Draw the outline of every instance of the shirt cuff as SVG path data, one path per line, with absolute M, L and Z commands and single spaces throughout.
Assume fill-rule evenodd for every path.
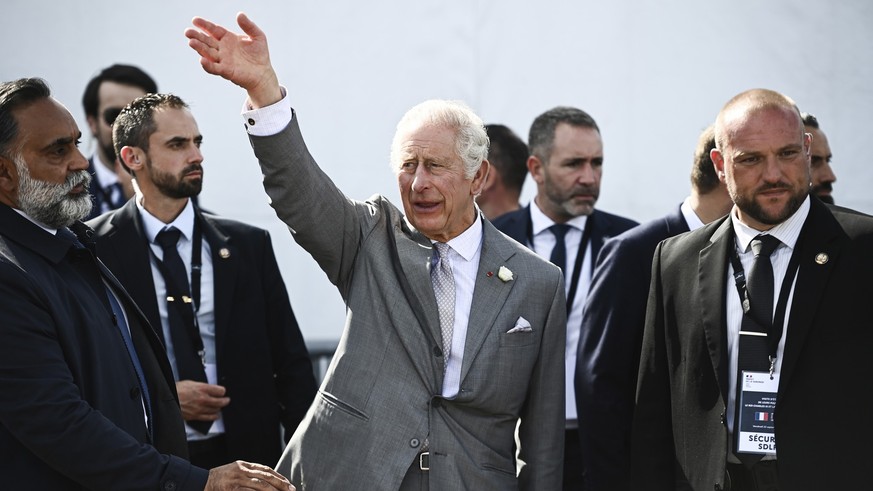
M 284 87 L 280 87 L 283 95 L 281 100 L 271 105 L 256 109 L 252 108 L 250 102 L 247 97 L 241 112 L 245 127 L 249 135 L 256 136 L 269 136 L 274 135 L 282 131 L 291 121 L 293 117 L 292 110 L 287 92 Z

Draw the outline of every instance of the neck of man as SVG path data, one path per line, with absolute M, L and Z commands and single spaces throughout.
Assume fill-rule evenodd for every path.
M 142 205 L 152 215 L 164 223 L 168 224 L 174 221 L 184 209 L 188 202 L 189 198 L 171 198 L 158 193 L 151 193 L 143 192 Z
M 534 199 L 536 206 L 550 219 L 557 224 L 563 224 L 575 217 L 568 215 L 561 207 L 553 208 L 544 205 L 544 203 L 548 203 L 548 200 L 543 198 L 539 193 Z
M 509 212 L 517 210 L 520 208 L 519 201 L 519 195 L 514 195 L 500 194 L 502 195 L 489 196 L 486 202 L 478 202 L 480 208 L 486 217 L 495 218 Z
M 729 195 L 722 185 L 715 189 L 705 194 L 700 194 L 697 189 L 692 189 L 689 203 L 693 211 L 705 225 L 729 213 L 733 205 Z

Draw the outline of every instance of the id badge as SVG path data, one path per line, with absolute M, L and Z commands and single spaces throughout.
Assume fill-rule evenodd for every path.
M 775 430 L 774 418 L 779 380 L 779 374 L 774 374 L 772 380 L 769 372 L 743 371 L 742 376 L 742 387 L 739 403 L 739 418 L 737 426 L 739 431 L 737 451 L 741 453 L 775 455 L 776 451 Z

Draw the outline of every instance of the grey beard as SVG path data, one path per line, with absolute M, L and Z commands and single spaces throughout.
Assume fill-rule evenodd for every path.
M 35 179 L 30 175 L 27 165 L 20 159 L 14 159 L 19 173 L 18 202 L 19 208 L 32 219 L 51 228 L 59 228 L 68 226 L 76 221 L 84 218 L 90 213 L 93 204 L 88 190 L 92 176 L 85 169 L 69 173 L 64 183 L 55 184 Z M 80 184 L 85 188 L 85 192 L 75 196 L 69 194 L 71 190 Z

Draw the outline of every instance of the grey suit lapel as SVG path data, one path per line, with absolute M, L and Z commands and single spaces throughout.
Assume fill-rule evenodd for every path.
M 728 219 L 721 222 L 710 239 L 710 243 L 700 251 L 698 266 L 699 305 L 689 307 L 700 309 L 703 326 L 707 341 L 707 345 L 713 369 L 716 375 L 723 398 L 727 401 L 729 383 L 727 349 L 726 344 L 725 289 L 728 247 L 733 247 L 734 236 L 731 226 L 731 221 Z
M 435 346 L 442 346 L 438 310 L 430 276 L 430 270 L 433 251 L 431 241 L 418 231 L 404 224 L 406 230 L 396 230 L 394 241 L 396 245 L 398 259 L 409 288 L 417 301 L 418 309 L 413 301 L 409 304 L 417 311 L 417 316 L 425 321 L 423 327 Z
M 498 278 L 497 273 L 516 252 L 492 225 L 489 221 L 483 219 L 483 240 L 478 271 L 474 287 L 473 298 L 468 325 L 460 380 L 463 382 L 488 335 L 493 327 L 495 321 L 512 289 L 517 281 L 504 282 Z M 495 273 L 489 276 L 488 272 Z

